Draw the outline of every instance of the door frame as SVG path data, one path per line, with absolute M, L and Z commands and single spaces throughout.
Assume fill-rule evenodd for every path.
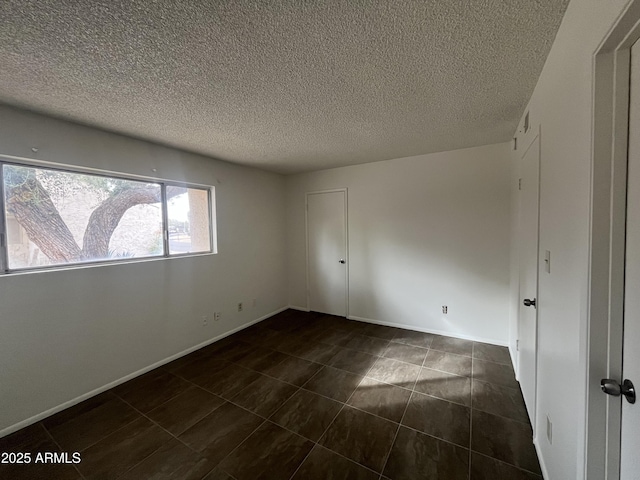
M 538 155 L 537 210 L 538 214 L 536 220 L 536 260 L 535 264 L 536 271 L 535 294 L 537 305 L 540 303 L 539 293 L 540 273 L 540 195 L 541 161 L 542 150 L 541 139 L 541 125 L 537 123 L 536 127 L 532 126 L 524 133 L 522 140 L 524 147 L 519 158 L 519 176 L 522 180 L 523 164 L 525 157 L 535 142 L 538 142 Z M 518 313 L 516 326 L 518 347 L 516 351 L 516 379 L 521 382 L 521 371 L 520 350 L 519 345 L 521 334 L 520 324 L 521 320 L 520 312 L 522 307 L 523 295 L 521 287 L 523 273 L 521 267 L 522 244 L 520 242 L 518 256 Z M 534 440 L 536 437 L 536 424 L 538 397 L 538 369 L 539 371 L 538 338 L 539 324 L 538 306 L 535 307 L 535 360 L 534 393 L 532 412 L 534 417 L 530 419 Z M 518 226 L 522 225 L 521 213 L 522 203 L 522 197 L 519 196 L 518 211 Z M 518 240 L 522 232 L 518 229 Z
M 348 188 L 340 188 L 305 192 L 305 235 L 306 257 L 306 306 L 308 311 L 310 308 L 310 295 L 309 264 L 309 221 L 308 200 L 310 195 L 344 192 L 344 202 L 345 254 L 346 265 L 345 272 L 345 291 L 346 311 L 345 309 L 346 319 L 350 316 L 349 307 L 350 303 L 349 298 L 349 271 L 350 267 L 349 254 L 348 203 Z
M 630 75 L 630 48 L 640 37 L 640 0 L 633 0 L 620 16 L 594 53 L 592 74 L 593 86 L 591 182 L 590 189 L 590 204 L 588 294 L 586 338 L 586 405 L 584 459 L 585 479 L 619 479 L 620 467 L 620 452 L 621 400 L 602 393 L 600 389 L 600 378 L 621 378 L 622 364 L 626 214 L 629 93 Z

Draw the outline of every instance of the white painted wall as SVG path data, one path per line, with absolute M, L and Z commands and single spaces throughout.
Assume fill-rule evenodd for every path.
M 212 185 L 216 187 L 218 254 L 76 269 L 0 276 L 0 436 L 26 424 L 36 416 L 204 342 L 217 337 L 286 306 L 284 177 L 191 154 L 5 107 L 0 107 L 0 154 L 32 158 L 119 172 Z M 221 322 L 202 327 L 201 315 L 211 315 L 215 311 L 222 311 Z M 236 312 L 236 303 L 243 300 L 246 309 L 241 313 Z M 252 298 L 258 299 L 256 307 L 251 307 Z
M 288 263 L 290 304 L 306 308 L 305 192 L 348 187 L 349 261 L 349 313 L 351 317 L 506 345 L 508 341 L 510 169 L 510 144 L 500 144 L 287 176 Z M 441 305 L 449 305 L 449 315 L 442 315 Z
M 538 339 L 539 351 L 536 441 L 545 477 L 549 480 L 584 479 L 584 447 L 586 398 L 587 294 L 589 231 L 590 177 L 592 130 L 593 55 L 602 39 L 629 2 L 625 0 L 573 0 L 569 6 L 530 102 L 530 120 L 534 128 L 541 123 L 540 261 L 543 262 L 545 249 L 551 251 L 551 273 L 547 274 L 540 264 L 538 307 Z M 553 421 L 553 445 L 546 439 L 546 415 Z M 512 288 L 512 305 L 519 301 L 516 289 Z M 511 282 L 518 282 L 516 270 Z

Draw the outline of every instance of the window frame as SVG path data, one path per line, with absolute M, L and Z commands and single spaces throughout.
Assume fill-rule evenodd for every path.
M 215 209 L 215 187 L 211 185 L 169 180 L 161 178 L 115 172 L 86 167 L 81 167 L 39 160 L 16 157 L 0 154 L 0 276 L 41 271 L 62 270 L 104 265 L 110 265 L 122 263 L 132 263 L 217 254 L 216 226 L 214 224 L 216 220 Z M 162 253 L 158 255 L 153 255 L 142 257 L 115 258 L 30 267 L 16 268 L 9 268 L 9 246 L 7 222 L 7 213 L 5 207 L 4 165 L 12 165 L 43 170 L 55 171 L 71 174 L 88 175 L 114 179 L 158 184 L 161 190 L 160 197 L 162 225 Z M 170 253 L 169 234 L 168 201 L 166 191 L 168 186 L 207 191 L 208 204 L 208 219 L 209 247 L 207 251 L 176 253 Z

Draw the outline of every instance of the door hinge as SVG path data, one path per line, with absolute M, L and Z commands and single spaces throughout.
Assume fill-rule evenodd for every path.
M 518 189 L 521 190 L 522 190 L 522 180 L 520 177 L 518 180 Z
M 519 351 L 519 340 L 520 339 L 516 340 L 516 351 Z

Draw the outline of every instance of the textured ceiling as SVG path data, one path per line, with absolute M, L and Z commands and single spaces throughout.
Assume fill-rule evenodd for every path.
M 1 0 L 0 5 L 0 102 L 6 103 L 239 163 L 284 173 L 307 171 L 500 142 L 510 139 L 534 87 L 560 23 L 568 0 L 347 0 L 339 1 L 229 0 L 225 1 L 185 0 Z

